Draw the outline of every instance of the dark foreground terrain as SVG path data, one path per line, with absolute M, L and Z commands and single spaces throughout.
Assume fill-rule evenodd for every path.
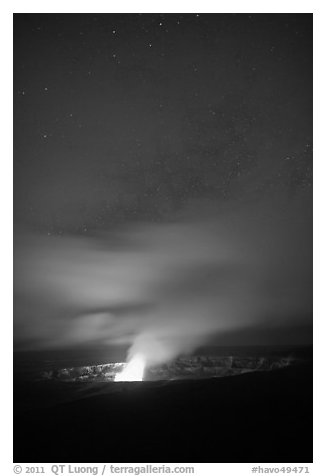
M 87 384 L 78 382 L 48 381 L 15 381 L 14 436 L 14 462 L 216 462 L 282 462 L 295 463 L 312 462 L 312 366 L 310 361 L 300 364 L 268 371 L 253 372 L 231 377 L 185 380 L 124 383 L 104 382 Z

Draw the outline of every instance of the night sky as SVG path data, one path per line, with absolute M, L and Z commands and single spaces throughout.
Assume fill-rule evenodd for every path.
M 194 347 L 213 334 L 224 343 L 310 343 L 312 303 L 312 14 L 14 14 L 14 220 L 15 242 L 15 334 L 17 345 L 28 347 L 128 342 L 163 341 L 169 355 L 177 354 L 178 344 L 189 333 L 181 350 Z

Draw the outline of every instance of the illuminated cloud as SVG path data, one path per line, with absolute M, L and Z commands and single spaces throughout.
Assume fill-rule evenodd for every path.
M 222 208 L 213 203 L 194 202 L 188 209 L 174 215 L 167 223 L 129 225 L 114 232 L 85 237 L 45 237 L 20 233 L 17 239 L 15 257 L 15 334 L 17 347 L 41 348 L 81 345 L 130 344 L 129 355 L 145 353 L 146 361 L 155 362 L 168 360 L 181 352 L 190 351 L 208 341 L 212 336 L 247 328 L 275 326 L 300 325 L 309 322 L 311 310 L 311 238 L 306 219 L 300 220 L 300 207 L 305 207 L 304 202 L 295 200 L 285 208 L 278 201 L 260 206 L 249 204 L 239 206 L 229 205 Z

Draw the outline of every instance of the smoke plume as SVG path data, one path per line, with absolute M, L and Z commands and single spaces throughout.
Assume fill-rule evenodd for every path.
M 43 236 L 21 231 L 16 233 L 15 254 L 15 343 L 18 348 L 42 349 L 90 345 L 129 345 L 129 356 L 141 352 L 149 363 L 163 362 L 206 343 L 213 337 L 248 329 L 281 327 L 285 329 L 291 325 L 294 333 L 296 328 L 310 323 L 312 302 L 311 293 L 311 245 L 310 226 L 306 224 L 310 208 L 303 201 L 293 200 L 286 205 L 278 201 L 256 205 L 251 203 L 220 205 L 214 203 L 194 202 L 185 210 L 171 216 L 169 221 L 159 224 L 132 224 L 99 234 L 84 236 Z

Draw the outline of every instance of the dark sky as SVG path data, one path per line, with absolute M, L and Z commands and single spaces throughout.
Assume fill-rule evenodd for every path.
M 291 315 L 275 338 L 276 343 L 283 341 L 285 326 L 299 329 L 292 340 L 305 340 L 303 329 L 311 324 L 311 278 L 312 128 L 312 14 L 14 14 L 14 217 L 16 248 L 16 306 L 17 340 L 35 343 L 44 339 L 50 322 L 77 322 L 85 311 L 82 303 L 74 301 L 65 306 L 57 295 L 57 284 L 51 281 L 41 296 L 36 290 L 45 276 L 54 275 L 53 264 L 66 261 L 71 249 L 77 251 L 76 264 L 85 261 L 83 270 L 95 268 L 87 283 L 97 283 L 98 269 L 93 260 L 94 249 L 104 248 L 102 264 L 111 255 L 122 287 L 121 263 L 139 247 L 149 249 L 150 260 L 162 251 L 165 257 L 191 244 L 185 263 L 203 247 L 211 253 L 195 266 L 195 280 L 185 279 L 184 263 L 177 268 L 182 276 L 174 287 L 178 295 L 178 303 L 187 301 L 194 288 L 200 295 L 196 303 L 216 295 L 213 284 L 237 281 L 226 263 L 216 263 L 216 248 L 202 245 L 209 235 L 214 244 L 223 235 L 221 250 L 231 241 L 234 248 L 233 257 L 247 243 L 242 255 L 247 263 L 263 263 L 261 274 L 254 279 L 249 265 L 244 267 L 248 274 L 243 281 L 268 282 L 270 260 L 276 263 L 273 278 L 283 275 L 282 289 L 295 280 L 294 286 L 287 296 L 295 306 L 285 307 Z M 95 296 L 88 314 L 98 308 L 105 326 L 107 311 L 115 322 L 126 322 L 135 309 L 157 309 L 157 300 L 148 290 L 149 268 L 145 283 L 146 299 L 127 295 L 116 304 Z M 246 342 L 259 343 L 259 327 L 265 336 L 270 321 L 241 322 L 238 327 L 245 328 Z M 209 290 L 199 291 L 198 269 L 211 276 Z M 168 247 L 162 239 L 173 222 L 174 239 Z M 73 263 L 65 269 L 56 270 L 63 279 L 75 271 Z M 255 287 L 253 301 L 264 302 L 264 316 L 267 301 Z M 54 309 L 45 306 L 47 293 L 56 296 Z M 146 253 L 140 261 L 131 260 L 142 275 Z M 25 287 L 31 273 L 36 281 L 34 291 Z M 175 303 L 171 283 L 166 301 Z M 130 326 L 128 337 L 137 334 L 137 326 Z M 275 284 L 266 284 L 266 289 L 275 294 Z M 65 323 L 57 334 L 69 334 Z M 260 245 L 267 247 L 263 256 L 258 253 Z M 34 326 L 30 318 L 37 314 L 39 320 Z M 297 325 L 293 324 L 294 314 L 300 314 Z M 39 330 L 43 318 L 46 323 L 44 332 Z M 199 228 L 203 236 L 192 238 Z M 159 287 L 173 281 L 170 276 Z M 278 299 L 278 312 L 284 302 Z

